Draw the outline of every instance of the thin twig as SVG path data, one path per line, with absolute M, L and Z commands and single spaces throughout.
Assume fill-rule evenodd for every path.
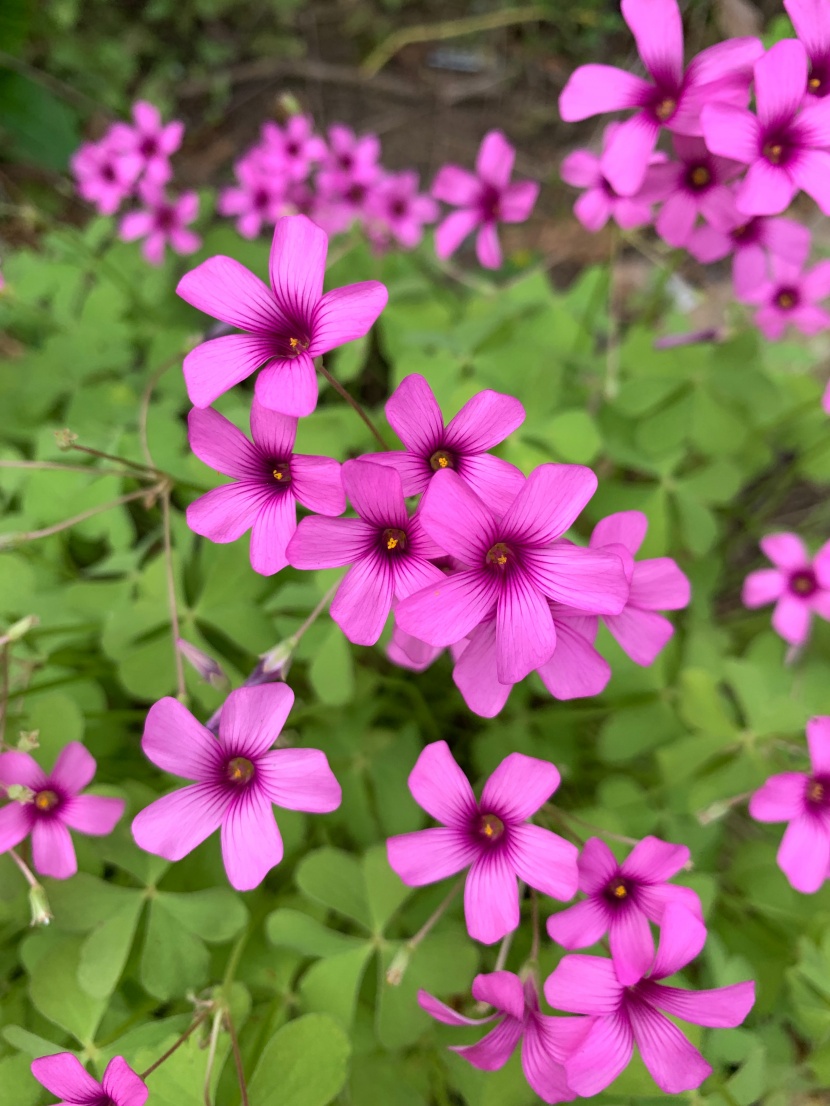
M 121 476 L 125 475 L 122 470 L 107 468 L 97 468 L 91 465 L 74 465 L 57 462 L 24 460 L 0 460 L 0 468 L 31 470 L 40 470 L 59 471 L 75 473 L 82 473 L 95 476 L 102 475 L 116 475 Z
M 27 865 L 14 848 L 9 848 L 8 853 L 23 875 L 30 888 L 33 890 L 41 886 Z
M 56 534 L 72 527 L 77 524 L 106 511 L 126 504 L 141 498 L 146 498 L 150 495 L 157 494 L 159 489 L 151 489 L 143 488 L 120 497 L 107 503 L 87 510 L 76 516 L 40 530 L 18 533 L 11 533 L 0 536 L 0 549 L 9 547 L 15 544 L 36 540 Z
M 205 1010 L 194 1020 L 190 1026 L 165 1053 L 140 1075 L 139 1078 L 144 1080 L 166 1061 L 174 1052 L 178 1050 L 204 1021 L 208 1015 L 209 1010 Z
M 213 1072 L 219 1032 L 222 1024 L 224 1009 L 220 1006 L 215 1013 L 210 1035 L 203 1093 L 205 1106 L 212 1106 L 210 1092 L 210 1083 Z
M 297 630 L 291 637 L 292 642 L 298 643 L 307 631 L 330 603 L 342 580 L 338 579 L 327 591 L 312 611 Z
M 429 933 L 437 922 L 443 915 L 461 888 L 464 880 L 457 880 L 447 895 L 417 933 L 407 943 L 407 947 L 413 952 Z
M 187 700 L 183 659 L 177 644 L 180 634 L 172 553 L 170 510 L 170 489 L 168 484 L 163 490 L 161 495 L 165 568 L 168 603 L 170 616 L 173 650 L 175 661 L 177 685 L 177 697 L 184 704 Z
M 493 971 L 496 972 L 504 969 L 513 940 L 515 934 L 518 930 L 514 929 L 507 934 L 502 940 L 496 962 Z
M 534 21 L 541 22 L 552 18 L 552 14 L 543 7 L 532 7 L 508 9 L 431 24 L 418 25 L 399 29 L 391 34 L 372 51 L 361 66 L 362 73 L 372 78 L 405 46 L 422 42 L 441 41 L 483 31 L 491 30 L 521 23 Z
M 390 448 L 360 403 L 344 388 L 342 384 L 333 377 L 324 366 L 321 359 L 318 367 L 320 372 L 334 389 L 355 411 L 368 428 L 383 450 L 387 452 Z
M 230 1036 L 233 1055 L 241 1097 L 242 1106 L 249 1106 L 249 1102 L 243 1064 L 237 1036 L 233 1021 L 229 1009 L 225 1009 L 225 1023 Z
M 151 464 L 149 465 L 114 455 L 89 447 L 72 442 L 68 448 L 99 458 L 116 462 L 144 474 L 142 478 L 147 479 L 156 479 L 163 474 Z

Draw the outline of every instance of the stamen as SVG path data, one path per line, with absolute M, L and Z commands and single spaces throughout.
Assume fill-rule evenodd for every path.
M 823 802 L 825 798 L 825 788 L 823 783 L 818 780 L 811 780 L 808 785 L 807 792 L 807 797 L 810 802 L 817 803 Z
M 655 106 L 654 112 L 658 120 L 665 122 L 673 115 L 677 107 L 677 102 L 674 98 L 666 97 Z
M 784 155 L 784 147 L 782 143 L 778 142 L 772 142 L 766 144 L 763 148 L 762 152 L 765 158 L 773 164 L 780 164 Z
M 698 187 L 703 187 L 711 182 L 711 172 L 706 166 L 696 166 L 691 172 L 690 177 L 692 184 Z
M 505 829 L 503 821 L 499 817 L 494 814 L 485 814 L 480 817 L 478 828 L 479 834 L 485 838 L 492 841 L 498 840 L 503 834 Z
M 504 543 L 500 543 L 495 544 L 486 554 L 486 563 L 503 569 L 508 563 L 512 554 L 510 548 Z
M 430 456 L 429 461 L 431 467 L 433 471 L 438 471 L 439 469 L 454 468 L 454 460 L 452 454 L 448 451 L 444 449 L 438 449 Z
M 808 86 L 810 90 L 814 92 L 821 88 L 822 82 L 819 77 L 811 77 L 808 82 Z
M 609 886 L 609 891 L 614 898 L 620 900 L 627 898 L 629 893 L 626 885 L 624 881 L 620 879 L 616 879 Z
M 238 785 L 243 786 L 249 783 L 255 774 L 255 765 L 248 759 L 242 756 L 233 758 L 226 764 L 226 777 L 229 782 Z
M 791 310 L 795 305 L 795 297 L 791 292 L 785 291 L 781 291 L 776 298 L 776 301 L 779 307 L 785 310 Z
M 387 551 L 403 552 L 406 548 L 406 535 L 404 531 L 396 528 L 386 528 L 382 534 L 382 540 Z
M 807 597 L 813 594 L 817 589 L 817 583 L 815 577 L 811 571 L 800 571 L 794 573 L 790 578 L 789 586 L 791 591 L 800 596 Z
M 271 474 L 275 481 L 284 486 L 290 485 L 291 481 L 290 464 L 287 462 L 277 462 L 272 469 Z
M 56 792 L 47 789 L 36 793 L 34 799 L 34 804 L 37 809 L 42 812 L 48 812 L 54 809 L 58 804 L 59 798 Z
M 296 350 L 299 345 L 299 339 L 295 337 L 289 337 L 289 343 L 292 349 Z

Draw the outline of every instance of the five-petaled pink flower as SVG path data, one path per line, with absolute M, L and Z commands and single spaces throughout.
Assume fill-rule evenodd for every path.
M 142 253 L 148 262 L 157 266 L 163 263 L 166 245 L 178 254 L 185 255 L 196 252 L 201 247 L 201 238 L 186 227 L 197 219 L 199 208 L 199 196 L 194 190 L 186 192 L 176 199 L 169 199 L 159 185 L 143 182 L 139 189 L 139 195 L 146 209 L 128 213 L 122 218 L 119 229 L 119 235 L 122 240 L 129 241 L 144 238 Z
M 766 823 L 789 822 L 777 853 L 777 863 L 793 887 L 801 893 L 814 893 L 820 889 L 830 874 L 830 715 L 811 718 L 807 724 L 806 731 L 811 767 L 810 773 L 786 772 L 770 777 L 750 799 L 748 812 L 755 820 Z
M 77 1057 L 71 1053 L 60 1053 L 35 1059 L 31 1065 L 32 1074 L 39 1083 L 61 1100 L 60 1106 L 144 1106 L 150 1092 L 146 1085 L 121 1056 L 116 1056 L 107 1064 L 101 1082 L 96 1081 L 83 1067 Z
M 485 268 L 498 269 L 502 263 L 502 253 L 497 231 L 498 223 L 521 223 L 528 219 L 541 189 L 538 183 L 531 181 L 510 182 L 515 158 L 515 149 L 500 131 L 491 131 L 483 138 L 477 157 L 475 174 L 455 165 L 447 165 L 440 168 L 432 187 L 432 196 L 460 209 L 446 217 L 436 230 L 435 241 L 437 257 L 444 259 L 454 253 L 465 238 L 477 228 L 476 251 L 479 263 Z
M 560 170 L 561 178 L 571 186 L 585 189 L 574 205 L 574 213 L 582 225 L 592 233 L 599 231 L 611 218 L 623 229 L 631 229 L 649 224 L 652 219 L 652 200 L 639 194 L 628 196 L 620 196 L 604 175 L 602 158 L 588 149 L 579 149 L 574 151 L 563 160 Z M 603 157 L 610 144 L 611 140 L 619 125 L 611 123 L 603 131 Z M 650 164 L 658 164 L 665 160 L 665 155 L 652 153 Z
M 470 399 L 445 427 L 441 410 L 427 381 L 418 374 L 409 374 L 387 400 L 385 409 L 388 421 L 406 447 L 406 452 L 392 451 L 365 455 L 364 459 L 393 467 L 400 473 L 405 496 L 416 495 L 425 491 L 434 475 L 445 469 L 452 469 L 499 514 L 507 509 L 524 483 L 524 477 L 518 468 L 487 452 L 503 441 L 525 420 L 525 410 L 517 398 L 487 389 L 478 393 Z
M 663 201 L 654 226 L 658 234 L 669 244 L 676 248 L 687 246 L 699 215 L 710 220 L 731 203 L 731 193 L 726 184 L 743 169 L 739 162 L 711 154 L 701 138 L 675 135 L 673 139 L 674 151 L 678 160 L 665 162 L 652 168 L 649 172 L 644 191 L 650 200 Z
M 298 418 L 310 414 L 317 404 L 317 384 L 313 358 L 367 333 L 387 302 L 387 289 L 376 280 L 354 284 L 323 293 L 328 238 L 325 232 L 302 214 L 281 218 L 276 226 L 270 256 L 270 289 L 239 262 L 221 255 L 208 259 L 181 279 L 176 292 L 191 305 L 247 333 L 216 338 L 199 345 L 186 356 L 183 367 L 189 396 L 195 407 L 206 407 L 231 387 L 262 368 L 256 382 L 256 396 L 264 406 Z
M 312 164 L 323 159 L 327 152 L 326 142 L 314 133 L 313 123 L 309 116 L 298 114 L 290 117 L 282 127 L 272 122 L 264 123 L 262 130 L 262 147 L 266 158 L 272 159 L 272 172 L 293 181 L 305 181 L 311 170 Z
M 665 910 L 656 959 L 648 976 L 627 987 L 618 980 L 611 959 L 576 954 L 565 956 L 545 983 L 545 995 L 552 1006 L 569 1012 L 589 1015 L 593 1025 L 565 1064 L 568 1082 L 576 1093 L 587 1098 L 604 1090 L 630 1062 L 635 1042 L 646 1067 L 663 1093 L 676 1094 L 698 1087 L 713 1069 L 666 1014 L 706 1027 L 727 1028 L 741 1025 L 754 1003 L 754 983 L 749 981 L 711 990 L 691 991 L 656 982 L 675 974 L 699 954 L 705 942 L 706 928 L 685 906 L 670 904 Z
M 750 218 L 738 211 L 733 197 L 718 210 L 709 212 L 707 223 L 696 228 L 686 244 L 689 253 L 703 264 L 709 264 L 733 254 L 732 271 L 733 286 L 737 298 L 742 299 L 768 281 L 768 253 L 801 270 L 810 252 L 811 235 L 808 228 L 795 220 L 784 217 L 754 216 Z
M 808 77 L 808 59 L 804 46 L 797 40 L 788 39 L 776 43 L 754 66 L 757 116 L 744 108 L 722 104 L 710 104 L 703 108 L 701 119 L 707 145 L 714 153 L 737 160 L 750 167 L 737 190 L 736 201 L 739 210 L 748 215 L 778 214 L 786 209 L 800 189 L 812 197 L 825 215 L 830 213 L 830 101 L 824 98 L 802 108 Z
M 465 1017 L 423 990 L 418 991 L 418 1004 L 432 1017 L 447 1025 L 468 1027 L 496 1024 L 477 1044 L 449 1047 L 474 1066 L 485 1071 L 498 1070 L 506 1064 L 521 1040 L 521 1059 L 523 1071 L 529 1085 L 544 1102 L 553 1104 L 572 1100 L 575 1096 L 568 1086 L 563 1063 L 586 1035 L 590 1025 L 589 1019 L 544 1015 L 540 1010 L 536 983 L 531 975 L 524 982 L 511 972 L 501 970 L 476 976 L 472 985 L 472 995 L 478 1002 L 490 1004 L 496 1012 L 484 1018 Z
M 131 154 L 141 159 L 143 179 L 161 186 L 170 180 L 172 173 L 169 158 L 180 148 L 184 133 L 184 124 L 180 121 L 172 121 L 166 125 L 162 123 L 160 112 L 156 106 L 146 101 L 137 101 L 132 107 L 133 125 L 118 122 L 111 127 L 108 136 L 116 147 L 125 153 Z
M 785 260 L 779 255 L 770 255 L 770 266 L 772 275 L 759 284 L 747 289 L 736 290 L 736 297 L 742 302 L 759 306 L 753 319 L 767 339 L 776 340 L 782 337 L 789 324 L 807 336 L 813 336 L 830 326 L 830 315 L 826 309 L 818 306 L 818 302 L 830 296 L 830 261 L 824 259 L 807 271 L 800 265 Z M 824 102 L 830 109 L 830 98 Z
M 643 666 L 650 666 L 675 632 L 672 623 L 656 612 L 686 608 L 690 599 L 690 587 L 688 579 L 672 558 L 660 557 L 633 563 L 627 558 L 635 556 L 646 536 L 649 521 L 642 512 L 633 510 L 612 514 L 599 522 L 592 533 L 590 548 L 614 551 L 623 561 L 630 573 L 628 598 L 622 611 L 613 615 L 603 615 L 604 622 L 621 647 L 634 662 Z
M 731 39 L 702 51 L 684 69 L 684 46 L 682 22 L 676 0 L 622 0 L 622 14 L 636 41 L 638 51 L 650 80 L 607 65 L 591 64 L 580 67 L 571 76 L 559 99 L 561 119 L 572 123 L 598 114 L 636 108 L 636 115 L 621 124 L 612 137 L 603 159 L 604 174 L 619 195 L 632 195 L 640 190 L 661 126 L 677 134 L 701 135 L 700 116 L 702 105 L 712 103 L 747 104 L 753 62 L 763 53 L 762 43 L 756 38 Z
M 582 548 L 557 540 L 568 529 L 596 490 L 597 479 L 591 470 L 580 465 L 542 464 L 531 474 L 501 518 L 471 490 L 458 473 L 448 468 L 435 473 L 418 511 L 425 531 L 440 548 L 463 565 L 463 569 L 399 603 L 395 617 L 404 631 L 436 647 L 456 643 L 495 613 L 498 681 L 514 684 L 550 659 L 556 646 L 556 632 L 549 599 L 593 613 L 615 614 L 623 610 L 629 591 L 623 564 L 614 552 Z
M 798 37 L 805 47 L 809 58 L 809 75 L 805 92 L 808 97 L 825 98 L 830 92 L 830 12 L 825 0 L 784 0 L 784 7 L 793 23 Z
M 391 238 L 405 249 L 413 249 L 422 241 L 425 225 L 434 222 L 438 215 L 438 206 L 432 197 L 419 193 L 419 176 L 414 170 L 383 175 L 372 191 L 369 206 L 370 226 L 375 226 L 379 239 Z
M 387 839 L 388 863 L 408 886 L 424 886 L 468 869 L 463 900 L 467 927 L 472 938 L 492 945 L 518 926 L 520 918 L 517 879 L 554 898 L 567 901 L 577 892 L 577 848 L 553 832 L 528 822 L 560 784 L 560 774 L 553 764 L 515 752 L 508 755 L 486 781 L 479 802 L 444 740 L 429 744 L 421 753 L 409 777 L 409 788 L 417 803 L 443 825 Z
M 797 534 L 784 532 L 766 536 L 759 544 L 763 552 L 775 567 L 751 572 L 743 582 L 742 601 L 746 607 L 755 608 L 775 602 L 771 624 L 776 632 L 791 645 L 803 645 L 808 639 L 813 613 L 830 620 L 830 541 L 822 546 L 812 559 L 801 538 Z
M 589 897 L 547 919 L 547 930 L 552 939 L 568 950 L 585 948 L 595 943 L 608 933 L 615 972 L 621 984 L 627 986 L 635 983 L 647 973 L 654 959 L 654 943 L 649 921 L 660 926 L 669 903 L 682 904 L 702 921 L 702 911 L 698 895 L 688 888 L 666 882 L 688 863 L 691 854 L 686 846 L 670 844 L 649 835 L 639 842 L 621 866 L 607 845 L 597 837 L 588 839 L 579 857 L 579 889 Z
M 220 827 L 223 860 L 231 886 L 240 891 L 255 889 L 283 857 L 283 844 L 273 813 L 273 805 L 314 813 L 327 813 L 339 807 L 342 792 L 324 754 L 317 749 L 273 748 L 295 699 L 292 690 L 282 683 L 239 688 L 230 694 L 221 710 L 218 739 L 176 699 L 167 696 L 150 707 L 141 744 L 145 755 L 162 770 L 197 782 L 156 800 L 137 815 L 132 824 L 133 837 L 140 848 L 174 862 L 182 859 Z
M 241 236 L 250 239 L 256 238 L 264 226 L 273 226 L 286 208 L 286 182 L 283 177 L 271 171 L 264 165 L 260 148 L 254 148 L 234 165 L 237 183 L 222 190 L 218 198 L 217 207 L 219 214 L 237 218 L 236 227 Z
M 250 558 L 254 571 L 271 576 L 287 565 L 286 548 L 296 529 L 296 503 L 327 516 L 338 516 L 346 508 L 338 461 L 328 457 L 296 455 L 293 451 L 298 419 L 264 408 L 254 397 L 250 417 L 253 442 L 223 416 L 211 408 L 191 410 L 188 417 L 189 440 L 192 450 L 202 461 L 236 481 L 212 490 L 187 507 L 187 523 L 193 531 L 219 543 L 233 542 L 251 528 Z
M 393 469 L 361 460 L 349 460 L 342 465 L 342 481 L 347 496 L 360 518 L 330 519 L 314 516 L 301 520 L 287 550 L 288 563 L 298 569 L 318 569 L 351 565 L 332 602 L 330 613 L 351 642 L 363 645 L 373 645 L 381 634 L 395 599 L 401 599 L 427 586 L 435 586 L 444 580 L 443 572 L 430 562 L 443 554 L 423 530 L 419 512 L 410 517 L 407 512 L 400 476 Z
M 70 163 L 72 172 L 76 179 L 79 192 L 83 199 L 95 206 L 101 215 L 112 215 L 132 192 L 142 169 L 142 161 L 138 156 L 122 152 L 111 140 L 105 138 L 97 143 L 85 143 L 73 154 Z
M 0 854 L 17 845 L 31 833 L 34 868 L 41 874 L 64 880 L 77 872 L 77 861 L 69 829 L 92 836 L 105 836 L 111 833 L 124 811 L 124 800 L 80 793 L 92 780 L 96 770 L 96 761 L 82 744 L 72 741 L 62 749 L 51 772 L 47 775 L 29 754 L 14 750 L 0 754 L 0 791 L 15 785 L 33 792 L 30 801 L 12 801 L 0 810 Z

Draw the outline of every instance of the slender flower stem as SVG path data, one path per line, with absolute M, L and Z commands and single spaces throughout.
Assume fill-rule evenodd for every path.
M 23 460 L 0 460 L 0 468 L 32 470 L 43 470 L 79 473 L 90 475 L 124 475 L 122 470 L 111 468 L 97 468 L 90 465 L 71 465 L 58 462 Z
M 41 886 L 36 878 L 28 866 L 14 848 L 9 848 L 8 853 L 21 872 L 29 886 L 33 890 L 39 889 Z
M 387 452 L 390 448 L 360 403 L 344 388 L 342 384 L 333 377 L 324 366 L 321 358 L 317 366 L 320 372 L 333 388 L 355 411 L 368 428 L 383 450 Z
M 460 889 L 464 881 L 463 875 L 454 884 L 444 899 L 415 935 L 401 947 L 393 958 L 386 973 L 386 982 L 394 987 L 400 985 L 413 954 L 419 945 L 431 931 L 434 926 L 443 915 Z
M 230 1036 L 233 1056 L 241 1098 L 241 1106 L 249 1106 L 249 1101 L 243 1063 L 236 1032 L 230 1011 L 227 1007 L 225 1010 L 225 1024 Z
M 10 675 L 10 649 L 8 645 L 4 645 L 0 657 L 0 677 L 2 684 L 0 691 L 0 747 L 4 746 L 8 706 Z
M 539 910 L 538 903 L 538 897 L 535 889 L 530 888 L 531 909 L 532 931 L 532 941 L 530 955 L 530 960 L 534 965 L 538 962 L 540 943 Z
M 205 1079 L 203 1094 L 205 1106 L 211 1106 L 210 1083 L 212 1077 L 218 1041 L 218 1037 L 222 1024 L 223 1017 L 225 1013 L 224 1008 L 220 1006 L 215 1012 L 209 1040 Z
M 183 659 L 177 644 L 180 634 L 173 562 L 172 555 L 170 509 L 170 487 L 166 484 L 161 495 L 165 568 L 168 604 L 170 616 L 173 650 L 176 670 L 177 696 L 180 702 L 186 703 L 188 698 L 185 680 Z
M 143 1081 L 158 1068 L 185 1043 L 188 1039 L 195 1031 L 206 1019 L 210 1010 L 206 1009 L 194 1020 L 188 1028 L 167 1051 L 139 1076 Z
M 342 578 L 336 581 L 327 591 L 309 615 L 304 621 L 295 633 L 291 636 L 290 640 L 297 644 L 307 631 L 324 611 L 330 603 L 342 580 Z
M 502 940 L 496 962 L 493 971 L 497 972 L 504 969 L 515 934 L 518 930 L 511 930 Z
M 144 474 L 141 478 L 154 481 L 164 474 L 153 466 L 138 462 L 89 447 L 80 445 L 75 442 L 70 442 L 68 449 L 81 452 L 94 457 L 119 463 Z
M 596 834 L 618 842 L 632 846 L 636 846 L 639 842 L 638 840 L 625 835 L 618 834 L 614 832 L 598 827 L 571 813 L 566 814 L 558 808 L 554 808 L 558 815 L 562 816 L 566 820 L 581 826 Z
M 5 534 L 0 541 L 0 549 L 9 547 L 15 544 L 37 540 L 59 533 L 79 523 L 106 511 L 126 504 L 136 500 L 157 494 L 160 489 L 151 489 L 143 488 L 120 497 L 105 504 L 91 508 L 77 515 L 48 527 L 38 530 L 26 532 Z

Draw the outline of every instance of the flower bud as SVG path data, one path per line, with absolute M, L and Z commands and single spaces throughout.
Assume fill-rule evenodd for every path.
M 34 791 L 24 785 L 16 784 L 11 784 L 6 789 L 7 796 L 12 801 L 24 804 L 33 803 L 35 795 Z
M 31 752 L 39 747 L 39 729 L 32 731 L 20 731 L 17 746 L 17 750 L 27 753 Z
M 37 615 L 32 614 L 21 619 L 16 622 L 9 627 L 4 636 L 6 642 L 11 643 L 19 640 L 23 637 L 34 627 L 38 625 L 40 620 Z
M 392 986 L 399 986 L 409 965 L 413 951 L 408 943 L 402 946 L 394 956 L 386 973 L 386 982 Z
M 176 644 L 179 651 L 192 666 L 203 680 L 211 686 L 224 691 L 230 691 L 230 681 L 218 663 L 211 657 L 198 647 L 182 638 L 178 638 Z
M 78 440 L 78 435 L 66 428 L 54 432 L 57 445 L 60 450 L 65 451 L 69 450 L 74 442 Z
M 279 643 L 271 650 L 260 656 L 260 661 L 250 676 L 246 679 L 245 684 L 250 686 L 268 682 L 273 682 L 286 679 L 294 651 L 297 645 L 297 637 L 291 637 Z
M 49 924 L 53 918 L 45 891 L 39 883 L 35 883 L 30 889 L 29 894 L 29 899 L 31 914 L 31 926 L 44 926 Z

